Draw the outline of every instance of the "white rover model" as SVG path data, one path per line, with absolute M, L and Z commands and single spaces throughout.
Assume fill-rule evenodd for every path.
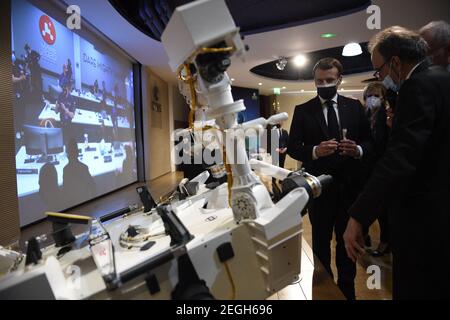
M 184 182 L 180 189 L 184 199 L 169 199 L 155 207 L 147 204 L 145 210 L 133 210 L 125 215 L 115 214 L 97 221 L 84 217 L 56 214 L 48 215 L 56 227 L 57 244 L 40 250 L 36 239 L 28 243 L 27 263 L 23 262 L 0 280 L 0 299 L 31 298 L 81 299 L 126 299 L 130 298 L 155 299 L 264 299 L 293 282 L 300 273 L 302 223 L 302 213 L 311 197 L 319 197 L 323 185 L 331 180 L 330 176 L 314 177 L 302 172 L 293 172 L 255 160 L 248 161 L 242 129 L 265 126 L 286 120 L 287 114 L 276 115 L 268 120 L 263 118 L 237 125 L 237 114 L 246 109 L 242 101 L 233 101 L 229 77 L 226 73 L 232 53 L 243 58 L 246 51 L 237 28 L 223 0 L 200 0 L 177 8 L 161 38 L 169 58 L 171 68 L 178 73 L 181 83 L 180 89 L 190 103 L 193 114 L 199 105 L 206 109 L 207 118 L 214 121 L 225 136 L 225 150 L 229 181 L 212 190 L 206 189 L 204 182 L 208 172 L 189 183 L 198 187 L 190 192 Z M 266 188 L 252 169 L 283 181 L 283 197 L 275 205 Z M 78 236 L 76 241 L 66 227 L 70 220 L 91 224 L 90 232 Z M 140 190 L 142 196 L 148 200 L 147 190 Z

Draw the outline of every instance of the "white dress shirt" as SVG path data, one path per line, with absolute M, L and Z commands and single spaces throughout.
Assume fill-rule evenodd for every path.
M 325 103 L 329 100 L 326 100 L 319 96 L 320 101 L 322 105 L 322 108 L 326 124 L 328 125 L 328 121 L 327 117 L 328 113 L 328 107 Z M 330 100 L 334 102 L 333 103 L 334 111 L 335 111 L 339 127 L 340 127 L 340 122 L 338 108 L 338 102 L 337 104 L 338 98 L 338 94 L 337 94 Z M 316 153 L 316 148 L 319 146 L 314 146 L 312 152 L 312 158 L 313 160 L 317 160 L 319 158 Z M 355 157 L 357 159 L 361 159 L 363 155 L 363 151 L 361 146 L 358 145 L 357 148 L 359 152 L 359 156 Z

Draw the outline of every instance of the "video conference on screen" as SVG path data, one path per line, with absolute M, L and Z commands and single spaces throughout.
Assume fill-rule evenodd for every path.
M 26 225 L 44 217 L 45 211 L 61 211 L 131 183 L 137 180 L 136 164 L 133 75 L 131 62 L 103 42 L 91 43 L 25 0 L 12 0 L 12 68 L 14 123 L 16 143 L 16 159 L 17 187 L 21 224 Z

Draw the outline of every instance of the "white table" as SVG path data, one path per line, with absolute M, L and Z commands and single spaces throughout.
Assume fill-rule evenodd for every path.
M 73 124 L 92 125 L 101 126 L 102 122 L 100 121 L 103 120 L 106 127 L 113 127 L 111 116 L 109 114 L 105 120 L 98 111 L 96 112 L 77 108 L 72 122 Z M 56 121 L 56 122 L 60 122 L 60 114 L 55 112 L 55 104 L 47 104 L 43 109 L 39 116 L 39 120 L 41 121 L 45 119 L 52 119 Z M 126 117 L 118 116 L 118 127 L 128 129 L 131 127 L 129 122 Z
M 96 103 L 101 103 L 101 99 L 96 96 L 90 92 L 85 92 L 80 94 L 76 91 L 72 91 L 71 94 L 72 97 L 83 99 L 87 101 L 93 102 Z M 114 105 L 114 101 L 109 98 L 106 98 L 106 104 L 111 107 L 115 106 Z M 125 110 L 126 109 L 125 107 L 121 105 L 117 105 L 118 108 L 121 109 Z

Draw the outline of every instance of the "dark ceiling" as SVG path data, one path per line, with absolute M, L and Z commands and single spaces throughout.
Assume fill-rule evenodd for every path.
M 363 43 L 360 43 L 363 53 L 361 55 L 352 57 L 346 57 L 342 56 L 343 47 L 338 47 L 312 52 L 305 54 L 308 63 L 301 67 L 296 67 L 292 62 L 292 58 L 287 58 L 288 62 L 284 70 L 280 71 L 276 66 L 276 60 L 256 66 L 250 70 L 253 73 L 264 77 L 281 80 L 289 80 L 293 81 L 310 80 L 314 79 L 311 70 L 312 70 L 316 62 L 325 57 L 332 57 L 338 59 L 342 64 L 344 68 L 344 75 L 365 72 L 372 70 L 371 57 L 367 49 L 367 42 Z
M 236 24 L 241 30 L 242 34 L 247 35 L 325 20 L 349 14 L 363 10 L 372 3 L 369 0 L 245 0 L 225 0 Z M 137 28 L 155 40 L 160 41 L 163 31 L 176 7 L 193 1 L 191 0 L 109 0 L 119 13 Z M 276 68 L 275 61 L 254 67 L 251 72 L 264 77 L 282 80 L 312 80 L 311 70 L 315 62 L 324 57 L 335 57 L 341 61 L 345 69 L 345 74 L 359 73 L 371 70 L 370 56 L 367 51 L 366 44 L 362 44 L 363 54 L 359 56 L 348 58 L 342 56 L 342 47 L 334 48 L 313 52 L 307 54 L 308 64 L 301 68 L 295 68 L 290 62 L 282 72 Z
M 241 33 L 245 35 L 274 30 L 328 19 L 353 13 L 365 9 L 371 4 L 371 0 L 254 0 L 225 0 L 237 26 L 241 27 Z M 137 28 L 152 38 L 159 41 L 164 30 L 173 12 L 176 7 L 193 1 L 191 0 L 109 0 L 119 13 Z

